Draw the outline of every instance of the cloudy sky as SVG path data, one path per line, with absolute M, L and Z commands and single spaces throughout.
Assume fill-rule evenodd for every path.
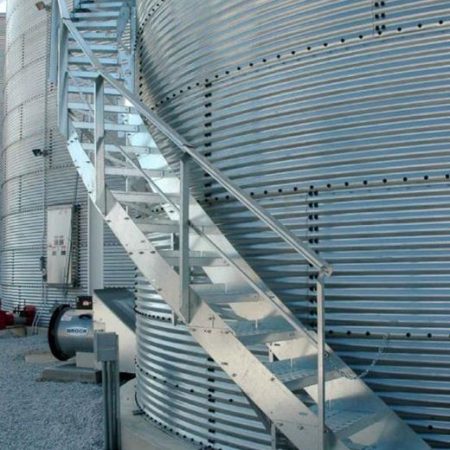
M 6 0 L 0 0 L 0 12 L 5 12 L 6 8 Z

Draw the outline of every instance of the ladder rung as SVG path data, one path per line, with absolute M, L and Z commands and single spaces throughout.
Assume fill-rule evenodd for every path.
M 120 202 L 129 203 L 142 203 L 152 205 L 163 203 L 165 202 L 160 195 L 160 194 L 152 192 L 145 192 L 123 191 L 112 191 L 112 193 L 116 199 Z M 178 201 L 180 195 L 176 194 L 166 194 L 172 201 Z

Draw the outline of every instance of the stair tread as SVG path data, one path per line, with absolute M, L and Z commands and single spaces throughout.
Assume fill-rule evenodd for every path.
M 114 196 L 120 201 L 127 203 L 140 203 L 155 204 L 166 203 L 162 197 L 159 193 L 151 192 L 125 191 L 111 191 Z M 179 194 L 166 194 L 171 200 L 175 200 L 179 199 Z
M 202 299 L 208 303 L 226 304 L 237 303 L 257 302 L 261 299 L 260 295 L 253 290 L 248 289 L 246 290 L 236 290 L 238 289 L 231 290 L 227 289 L 226 285 L 220 284 L 204 284 L 202 285 L 194 284 L 190 286 L 199 294 Z
M 266 363 L 266 367 L 279 379 L 293 389 L 303 388 L 317 384 L 317 353 L 286 360 L 282 360 Z M 330 360 L 325 359 L 325 378 L 327 382 L 341 377 L 342 375 L 340 371 L 346 368 L 345 364 L 335 357 L 332 365 Z M 297 383 L 294 386 L 293 382 Z

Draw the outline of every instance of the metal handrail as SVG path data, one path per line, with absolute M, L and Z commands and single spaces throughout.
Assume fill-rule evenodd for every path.
M 131 103 L 136 110 L 179 149 L 184 153 L 188 155 L 206 172 L 232 195 L 256 217 L 266 224 L 272 231 L 293 249 L 300 254 L 321 273 L 327 276 L 331 275 L 333 271 L 332 266 L 307 245 L 299 240 L 297 236 L 278 220 L 260 206 L 246 193 L 240 188 L 233 184 L 231 180 L 220 172 L 183 137 L 175 130 L 156 115 L 131 92 L 114 79 L 105 69 L 88 45 L 72 21 L 65 0 L 53 0 L 58 3 L 60 17 L 63 23 L 101 77 L 106 81 Z

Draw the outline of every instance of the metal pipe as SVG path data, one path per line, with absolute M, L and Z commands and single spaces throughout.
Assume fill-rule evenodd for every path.
M 121 450 L 120 413 L 120 401 L 119 396 L 120 388 L 120 384 L 118 360 L 118 337 L 116 333 L 108 333 L 100 332 L 95 334 L 94 345 L 94 350 L 97 361 L 102 363 L 102 379 L 104 406 L 104 420 L 105 450 Z

